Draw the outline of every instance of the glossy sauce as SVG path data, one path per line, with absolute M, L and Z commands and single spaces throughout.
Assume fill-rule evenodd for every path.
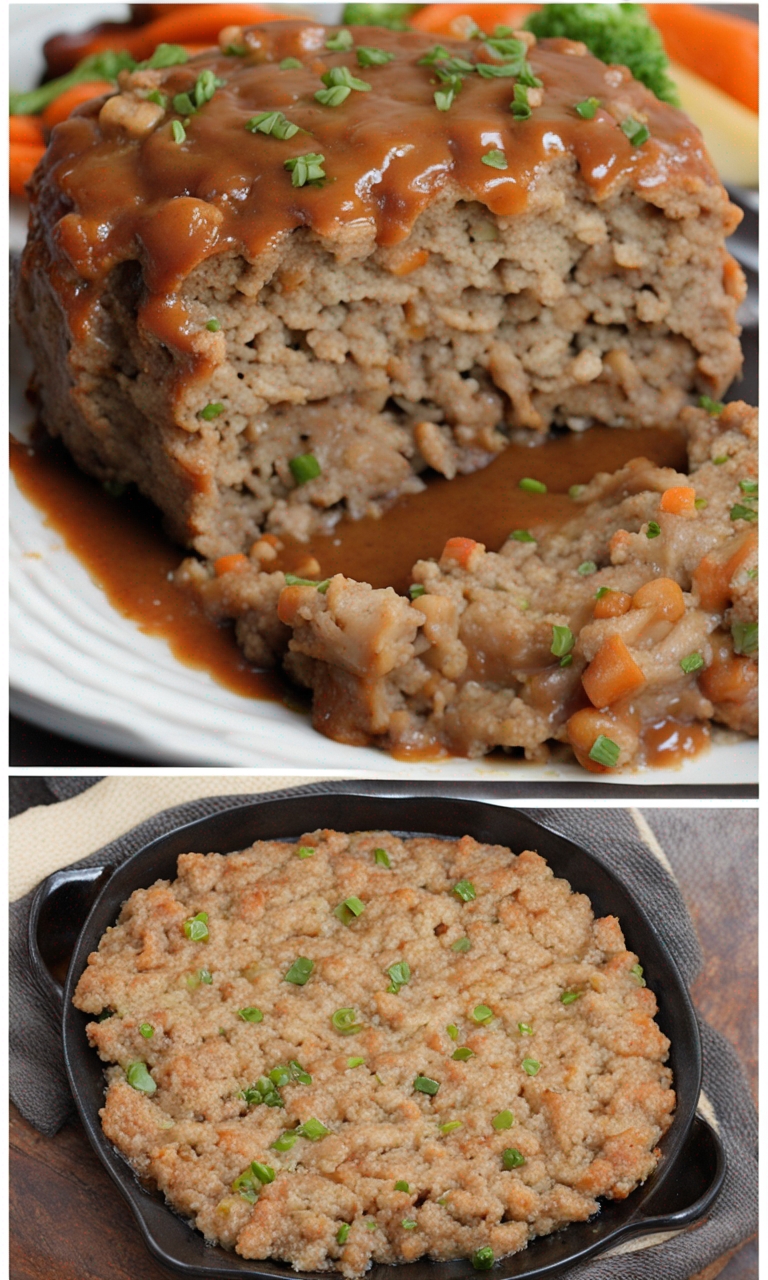
M 450 183 L 500 216 L 523 211 L 541 170 L 569 155 L 598 201 L 625 185 L 647 194 L 668 184 L 718 183 L 697 129 L 682 113 L 659 101 L 623 68 L 609 68 L 568 40 L 544 40 L 529 52 L 530 65 L 543 83 L 543 101 L 526 121 L 515 120 L 509 109 L 515 79 L 467 75 L 448 112 L 438 110 L 432 97 L 438 84 L 433 67 L 418 62 L 436 41 L 420 33 L 355 27 L 355 44 L 381 47 L 395 56 L 386 66 L 359 68 L 353 50 L 333 54 L 324 45 L 335 29 L 289 18 L 247 30 L 245 58 L 209 53 L 162 72 L 162 90 L 168 97 L 191 90 L 201 69 L 209 66 L 224 83 L 198 113 L 185 117 L 186 141 L 174 142 L 170 113 L 143 139 L 103 133 L 99 123 L 100 99 L 55 128 L 43 165 L 40 202 L 44 235 L 29 242 L 24 270 L 42 254 L 76 339 L 86 335 L 109 272 L 122 261 L 140 261 L 146 290 L 138 320 L 178 357 L 168 376 L 184 383 L 210 373 L 223 357 L 220 343 L 204 331 L 194 332 L 181 296 L 185 279 L 205 258 L 230 251 L 254 261 L 285 234 L 304 226 L 333 241 L 353 233 L 387 247 L 407 239 L 417 218 Z M 354 90 L 338 108 L 323 107 L 313 99 L 323 72 L 344 65 L 371 86 L 370 92 Z M 293 187 L 284 160 L 308 151 L 322 153 L 327 180 L 320 186 Z M 254 112 L 277 109 L 305 131 L 286 141 L 245 130 Z M 642 147 L 633 147 L 618 125 L 630 112 L 645 119 L 652 135 Z M 493 60 L 483 42 L 449 41 L 451 52 L 474 62 Z M 592 120 L 580 119 L 573 105 L 596 94 L 603 103 Z M 490 148 L 504 149 L 508 168 L 500 170 L 481 163 Z M 278 63 L 287 56 L 300 59 L 302 67 L 281 71 Z

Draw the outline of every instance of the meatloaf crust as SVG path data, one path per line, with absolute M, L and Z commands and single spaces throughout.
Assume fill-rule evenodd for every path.
M 284 20 L 222 35 L 222 48 L 168 69 L 122 73 L 118 94 L 83 107 L 57 128 L 31 186 L 31 224 L 16 308 L 32 352 L 42 421 L 68 445 L 81 467 L 104 480 L 135 483 L 162 508 L 174 538 L 210 557 L 244 550 L 263 528 L 304 538 L 346 512 L 359 517 L 416 488 L 426 464 L 450 475 L 486 464 L 516 429 L 671 423 L 694 391 L 719 396 L 742 365 L 735 313 L 744 291 L 743 277 L 723 245 L 740 218 L 715 175 L 697 128 L 618 67 L 604 65 L 576 43 L 521 36 L 514 55 L 478 41 L 449 41 L 441 54 L 422 33 L 354 28 L 352 48 L 332 50 L 340 30 L 305 21 Z M 296 187 L 284 161 L 309 152 L 323 155 L 324 179 Z M 462 74 L 448 111 L 434 102 L 452 56 L 482 69 Z M 314 95 L 335 71 L 357 82 L 340 106 L 322 105 Z M 246 123 L 274 111 L 306 132 L 267 134 Z M 529 118 L 515 118 L 509 107 L 516 86 L 527 96 Z M 359 65 L 356 49 L 380 49 L 382 65 Z M 592 96 L 601 102 L 592 119 L 581 119 L 575 105 Z M 651 133 L 635 146 L 620 126 L 635 123 Z M 200 86 L 201 104 L 190 113 L 175 106 Z M 314 459 L 308 476 L 290 465 L 308 454 Z M 492 75 L 502 63 L 516 75 Z
M 264 841 L 231 855 L 188 853 L 178 859 L 178 879 L 134 892 L 90 958 L 73 999 L 78 1008 L 100 1017 L 86 1031 L 109 1069 L 102 1123 L 107 1137 L 208 1237 L 250 1259 L 281 1258 L 300 1270 L 337 1270 L 353 1278 L 373 1264 L 471 1257 L 481 1248 L 498 1257 L 518 1251 L 531 1239 L 597 1213 L 600 1197 L 623 1199 L 654 1170 L 675 1103 L 666 1039 L 654 1020 L 657 1004 L 615 918 L 594 919 L 589 900 L 553 874 L 541 856 L 463 840 L 400 839 L 385 831 L 346 835 L 320 829 L 293 843 Z

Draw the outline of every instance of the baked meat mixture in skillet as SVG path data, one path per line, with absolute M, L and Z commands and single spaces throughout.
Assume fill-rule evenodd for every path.
M 386 832 L 347 834 L 318 829 L 294 843 L 264 841 L 231 855 L 188 853 L 178 859 L 178 879 L 133 892 L 79 981 L 73 1003 L 99 1019 L 88 1024 L 88 1038 L 108 1065 L 104 1133 L 207 1237 L 251 1259 L 280 1258 L 300 1270 L 335 1269 L 352 1278 L 373 1264 L 470 1257 L 479 1268 L 525 1247 L 529 1240 L 599 1212 L 599 1197 L 624 1198 L 654 1170 L 675 1103 L 666 1039 L 654 1020 L 657 1004 L 614 916 L 595 920 L 588 898 L 557 878 L 535 852 L 424 837 L 402 840 Z

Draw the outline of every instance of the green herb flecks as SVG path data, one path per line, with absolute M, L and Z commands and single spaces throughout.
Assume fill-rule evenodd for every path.
M 248 1006 L 238 1010 L 238 1017 L 243 1021 L 249 1023 L 256 1024 L 263 1021 L 263 1012 L 256 1007 L 252 1006 Z
M 481 162 L 489 167 L 505 171 L 508 167 L 506 155 L 502 150 L 496 149 L 491 149 L 481 157 Z
M 410 965 L 404 960 L 393 964 L 385 971 L 390 979 L 390 985 L 387 989 L 389 993 L 398 994 L 402 987 L 409 983 L 411 976 Z
M 517 1148 L 506 1148 L 502 1154 L 502 1165 L 505 1170 L 510 1170 L 521 1167 L 525 1164 L 525 1158 Z
M 620 125 L 621 130 L 628 139 L 632 146 L 639 148 L 650 138 L 650 131 L 647 126 L 631 117 L 627 117 Z
M 476 890 L 474 885 L 469 880 L 462 880 L 453 886 L 452 893 L 463 902 L 469 902 L 476 899 Z
M 494 1252 L 490 1246 L 485 1246 L 480 1248 L 473 1254 L 471 1259 L 473 1268 L 477 1270 L 488 1270 L 492 1268 L 495 1260 Z
M 661 535 L 661 530 L 660 525 L 655 521 L 649 521 L 647 525 L 646 536 L 649 539 L 653 539 Z
M 342 1035 L 353 1035 L 363 1031 L 363 1025 L 358 1019 L 357 1011 L 352 1007 L 346 1007 L 336 1010 L 331 1016 L 331 1021 L 332 1025 L 337 1032 Z
M 368 46 L 359 46 L 356 51 L 356 56 L 358 64 L 362 67 L 372 67 L 386 65 L 394 59 L 394 54 L 388 52 L 380 48 Z
M 516 120 L 521 120 L 529 119 L 532 113 L 528 98 L 528 91 L 527 87 L 518 81 L 514 89 L 514 96 L 509 108 Z
M 284 161 L 284 166 L 291 174 L 293 187 L 301 187 L 322 182 L 327 176 L 322 166 L 325 158 L 322 154 L 309 152 L 296 157 L 292 157 Z
M 515 1118 L 513 1114 L 510 1110 L 503 1110 L 492 1118 L 492 1127 L 497 1131 L 502 1131 L 510 1129 L 515 1124 Z
M 575 104 L 574 109 L 581 118 L 587 120 L 592 120 L 595 116 L 598 109 L 601 105 L 600 99 L 594 97 L 590 97 Z
M 337 32 L 325 40 L 325 48 L 334 52 L 343 52 L 352 48 L 354 41 L 352 33 L 348 29 L 342 28 Z
M 618 744 L 601 733 L 596 739 L 589 753 L 589 759 L 608 768 L 615 768 L 618 762 L 620 754 L 620 748 Z
M 298 957 L 293 963 L 285 975 L 284 980 L 293 984 L 301 986 L 306 984 L 314 968 L 314 961 L 305 957 Z
M 472 945 L 471 940 L 467 937 L 463 937 L 458 939 L 451 944 L 451 950 L 457 953 L 465 953 L 470 950 Z
M 431 1078 L 419 1075 L 415 1079 L 413 1083 L 414 1090 L 430 1096 L 436 1095 L 440 1086 L 439 1082 Z
M 299 455 L 289 460 L 289 467 L 297 486 L 301 486 L 318 477 L 322 474 L 321 466 L 314 454 L 308 453 L 303 455 Z
M 198 914 L 184 921 L 183 926 L 183 931 L 185 935 L 189 940 L 197 942 L 207 942 L 209 938 L 208 919 L 208 914 L 205 912 L 199 912 Z
M 350 896 L 335 907 L 333 913 L 345 926 L 349 926 L 355 919 L 362 915 L 365 909 L 365 904 L 358 898 L 354 896 Z
M 331 580 L 330 578 L 323 580 L 314 580 L 306 579 L 290 573 L 285 573 L 284 576 L 286 586 L 310 586 L 315 587 L 320 594 L 326 594 Z
M 524 1071 L 530 1076 L 536 1076 L 541 1068 L 541 1063 L 536 1060 L 529 1058 L 524 1058 L 521 1065 Z
M 704 659 L 700 652 L 694 652 L 680 659 L 680 666 L 685 674 L 690 674 L 704 667 Z
M 733 622 L 731 629 L 734 647 L 734 652 L 738 655 L 750 656 L 758 651 L 758 622 Z
M 300 131 L 300 127 L 287 119 L 282 111 L 265 111 L 253 116 L 245 125 L 246 130 L 252 133 L 258 133 L 284 140 L 289 139 Z
M 137 1061 L 126 1066 L 126 1078 L 129 1085 L 137 1091 L 150 1095 L 155 1093 L 157 1089 L 157 1084 L 151 1076 L 146 1064 L 141 1061 Z
M 508 535 L 509 539 L 523 543 L 536 543 L 536 538 L 527 530 L 519 529 L 521 530 L 514 530 Z
M 385 849 L 382 848 L 378 848 L 373 851 L 373 856 L 375 864 L 383 867 L 389 869 L 391 868 L 391 863 L 389 855 Z
M 460 1046 L 452 1053 L 452 1059 L 458 1061 L 467 1061 L 475 1055 L 473 1050 L 468 1046 Z

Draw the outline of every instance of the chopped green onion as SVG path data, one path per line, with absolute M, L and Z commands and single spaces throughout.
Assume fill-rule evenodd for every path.
M 584 561 L 578 566 L 577 571 L 581 576 L 589 576 L 597 572 L 597 564 L 593 561 Z
M 599 600 L 603 598 L 613 589 L 608 587 L 604 586 L 599 588 L 595 594 L 595 599 Z
M 758 493 L 758 483 L 756 480 L 748 479 L 739 481 L 739 487 L 744 494 L 752 497 L 756 497 Z
M 258 132 L 268 136 L 273 136 L 281 140 L 288 140 L 301 130 L 299 126 L 289 121 L 281 111 L 265 111 L 253 116 L 245 125 L 246 130 L 252 133 Z
M 706 395 L 699 396 L 699 407 L 706 410 L 710 416 L 719 416 L 725 408 L 725 404 L 715 400 Z
M 435 104 L 440 111 L 445 112 L 449 110 L 454 100 L 456 91 L 454 87 L 444 90 L 436 90 L 433 95 Z
M 534 1030 L 531 1024 L 519 1021 L 517 1025 L 519 1034 L 522 1036 L 530 1036 L 534 1034 Z
M 622 122 L 620 126 L 622 131 L 634 147 L 641 147 L 650 137 L 650 131 L 647 126 L 630 117 Z
M 590 759 L 609 768 L 614 768 L 618 762 L 620 754 L 620 748 L 618 744 L 600 733 L 596 739 L 589 753 Z
M 488 1270 L 492 1268 L 495 1258 L 494 1253 L 490 1246 L 485 1246 L 478 1249 L 472 1256 L 472 1264 L 474 1269 L 479 1270 Z
M 382 848 L 376 848 L 373 852 L 374 861 L 376 865 L 380 865 L 390 870 L 391 864 L 390 858 L 386 850 Z
M 336 1237 L 338 1244 L 344 1244 L 347 1240 L 351 1229 L 349 1223 L 343 1223 L 339 1229 Z
M 756 578 L 758 574 L 758 568 L 756 565 L 755 567 L 746 571 L 746 577 L 751 580 Z
M 739 655 L 750 655 L 758 651 L 758 622 L 743 623 L 734 621 L 731 628 L 731 632 L 734 644 L 734 652 Z
M 338 905 L 334 910 L 333 913 L 344 925 L 348 926 L 365 911 L 365 906 L 359 898 L 351 896 Z
M 730 455 L 726 454 L 724 455 L 720 455 L 716 457 L 712 460 L 714 465 L 722 465 L 729 461 Z
M 576 104 L 574 108 L 577 114 L 583 119 L 588 120 L 592 120 L 601 104 L 600 100 L 595 97 L 589 97 Z
M 284 573 L 285 585 L 292 586 L 310 586 L 315 587 L 320 594 L 326 594 L 331 581 L 330 577 L 324 580 L 316 580 L 306 579 L 290 573 Z
M 411 973 L 409 965 L 407 961 L 403 961 L 394 963 L 386 971 L 390 979 L 390 985 L 387 990 L 391 993 L 398 994 L 403 985 L 407 985 L 411 977 Z
M 207 421 L 214 420 L 224 412 L 225 408 L 224 404 L 218 402 L 207 404 L 200 412 L 198 416 Z
M 167 96 L 156 89 L 147 94 L 146 100 L 151 102 L 159 106 L 164 110 L 167 108 L 168 100 Z
M 178 144 L 183 143 L 186 139 L 186 132 L 184 126 L 180 120 L 173 120 L 171 123 L 172 134 L 174 141 Z
M 148 1039 L 152 1038 L 154 1034 L 154 1029 L 151 1024 L 144 1022 L 139 1027 L 139 1031 L 143 1038 Z
M 347 1059 L 347 1069 L 354 1069 L 365 1063 L 366 1058 L 357 1056 L 359 1057 L 351 1057 Z
M 219 320 L 215 318 L 213 318 L 206 323 L 206 329 L 211 332 L 217 332 L 221 330 L 221 324 Z
M 496 169 L 505 170 L 508 168 L 507 159 L 504 151 L 497 149 L 492 149 L 481 157 L 481 162 L 488 166 Z
M 426 588 L 420 584 L 412 584 L 409 588 L 409 594 L 411 601 L 419 598 L 425 594 Z
M 680 660 L 680 666 L 685 674 L 689 674 L 704 667 L 704 660 L 702 655 L 698 652 L 694 652 Z
M 576 499 L 582 493 L 586 486 L 582 484 L 574 484 L 569 487 L 568 492 L 568 496 L 572 499 Z
M 475 1056 L 474 1051 L 467 1046 L 460 1046 L 452 1053 L 452 1059 L 458 1061 L 466 1061 Z
M 302 69 L 303 63 L 294 57 L 286 57 L 279 63 L 279 67 L 281 70 L 294 69 Z
M 708 502 L 705 498 L 699 497 L 694 500 L 694 506 L 696 510 L 700 510 L 704 509 L 708 506 Z
M 256 1007 L 251 1006 L 242 1008 L 238 1012 L 239 1018 L 246 1022 L 256 1024 L 263 1021 L 263 1012 Z
M 463 1127 L 463 1122 L 457 1120 L 444 1123 L 440 1127 L 440 1132 L 444 1134 L 449 1134 Z
M 401 1223 L 402 1228 L 406 1230 L 411 1230 L 416 1229 L 418 1223 L 414 1220 L 408 1219 L 403 1219 Z
M 550 651 L 554 656 L 563 657 L 571 652 L 574 644 L 574 637 L 569 627 L 553 624 L 552 629 L 552 642 Z
M 323 154 L 310 152 L 284 160 L 284 167 L 292 174 L 292 185 L 297 188 L 324 180 L 327 176 L 322 166 L 325 159 Z
M 354 42 L 352 32 L 347 28 L 342 27 L 338 32 L 326 39 L 325 46 L 329 51 L 347 51 L 352 47 Z
M 298 1135 L 306 1138 L 313 1142 L 318 1140 L 330 1133 L 329 1129 L 321 1123 L 318 1119 L 311 1117 L 305 1122 L 299 1125 L 295 1131 Z
M 356 1010 L 351 1007 L 346 1007 L 335 1011 L 331 1016 L 331 1022 L 335 1030 L 343 1035 L 350 1035 L 359 1033 L 363 1028 L 363 1024 L 357 1020 L 358 1016 Z
M 314 961 L 305 957 L 299 957 L 293 963 L 284 977 L 284 980 L 296 985 L 302 986 L 306 984 L 314 968 Z
M 541 1063 L 530 1058 L 524 1058 L 521 1065 L 523 1069 L 529 1076 L 533 1076 L 537 1075 L 541 1067 Z
M 413 1083 L 414 1090 L 432 1096 L 436 1095 L 440 1087 L 439 1082 L 427 1077 L 419 1075 L 415 1079 Z
M 370 91 L 371 85 L 367 82 L 353 75 L 349 68 L 345 66 L 332 68 L 320 78 L 327 87 L 345 87 L 351 90 L 366 92 Z
M 404 1180 L 399 1180 L 395 1182 L 394 1187 L 395 1190 L 406 1193 L 410 1193 L 410 1187 L 408 1182 Z
M 513 1114 L 510 1110 L 504 1110 L 492 1118 L 492 1126 L 495 1130 L 500 1131 L 509 1129 L 515 1124 L 515 1118 Z
M 447 1033 L 452 1040 L 455 1041 L 458 1039 L 459 1032 L 458 1027 L 454 1024 L 449 1024 L 446 1028 Z
M 536 539 L 531 534 L 528 530 L 514 530 L 509 535 L 509 539 L 525 543 L 535 543 Z
M 464 902 L 474 901 L 476 897 L 476 891 L 474 886 L 470 881 L 462 880 L 453 886 L 452 893 Z
M 560 659 L 559 666 L 563 668 L 573 665 L 573 655 L 570 653 L 565 655 Z
M 502 1162 L 504 1170 L 511 1170 L 525 1165 L 525 1159 L 521 1152 L 516 1148 L 506 1148 L 502 1154 Z
M 271 1144 L 271 1148 L 281 1152 L 286 1152 L 292 1149 L 296 1142 L 299 1135 L 296 1130 L 290 1130 L 283 1133 Z
M 464 953 L 469 951 L 472 945 L 470 939 L 467 937 L 463 937 L 456 940 L 451 946 L 451 950 L 458 953 Z
M 731 521 L 742 520 L 749 522 L 755 522 L 758 518 L 758 514 L 754 509 L 741 504 L 735 504 L 730 511 L 730 517 Z
M 352 91 L 348 86 L 338 85 L 316 91 L 314 95 L 315 100 L 326 106 L 333 107 L 340 106 L 350 95 Z
M 274 1107 L 284 1107 L 284 1101 L 273 1081 L 267 1076 L 263 1076 L 251 1086 L 243 1090 L 240 1095 L 245 1101 L 248 1106 L 263 1105 Z
M 580 999 L 583 994 L 582 991 L 568 990 L 563 992 L 560 998 L 562 1005 L 569 1005 Z
M 201 912 L 196 915 L 184 921 L 183 927 L 183 931 L 186 937 L 193 941 L 207 941 L 209 937 L 208 923 L 208 913 Z
M 476 64 L 476 70 L 482 79 L 501 78 L 505 78 L 519 75 L 521 68 L 519 62 L 509 62 L 500 64 L 480 63 Z
M 394 54 L 388 52 L 377 47 L 361 46 L 356 49 L 356 55 L 358 63 L 361 67 L 378 66 L 385 65 L 394 59 Z
M 157 1084 L 150 1074 L 146 1064 L 142 1061 L 138 1061 L 128 1065 L 126 1069 L 126 1078 L 129 1085 L 136 1090 L 148 1094 L 154 1094 L 157 1088 Z
M 317 459 L 311 452 L 304 455 L 300 455 L 289 460 L 289 466 L 298 487 L 320 476 L 322 472 L 321 467 Z
M 519 487 L 526 492 L 543 494 L 548 492 L 546 483 L 528 477 L 524 477 L 519 482 Z
M 138 64 L 136 70 L 153 69 L 165 69 L 172 66 L 185 64 L 188 60 L 189 56 L 183 46 L 165 43 L 161 43 L 155 49 L 150 58 Z
M 640 985 L 644 987 L 647 985 L 643 975 L 644 973 L 643 967 L 638 963 L 630 968 L 629 972 L 637 979 Z
M 661 532 L 660 525 L 655 521 L 649 521 L 647 526 L 646 537 L 649 539 L 653 539 L 659 536 Z
M 300 860 L 304 860 L 314 856 L 315 854 L 315 848 L 308 846 L 299 846 L 296 851 L 297 855 Z
M 473 1010 L 470 1016 L 476 1024 L 483 1025 L 492 1021 L 494 1016 L 490 1007 L 484 1004 L 478 1004 Z
M 371 1221 L 369 1220 L 365 1222 L 366 1229 L 374 1231 L 378 1229 L 378 1221 Z
M 275 1170 L 270 1166 L 262 1164 L 255 1160 L 251 1165 L 251 1170 L 261 1183 L 265 1185 L 274 1182 L 275 1178 Z
M 518 82 L 514 88 L 514 95 L 513 100 L 510 104 L 510 109 L 514 117 L 519 120 L 529 119 L 531 115 L 531 108 L 528 101 L 528 91 L 526 87 Z
M 196 108 L 189 93 L 184 92 L 175 95 L 173 99 L 173 107 L 179 114 L 186 115 L 190 115 L 196 113 Z

